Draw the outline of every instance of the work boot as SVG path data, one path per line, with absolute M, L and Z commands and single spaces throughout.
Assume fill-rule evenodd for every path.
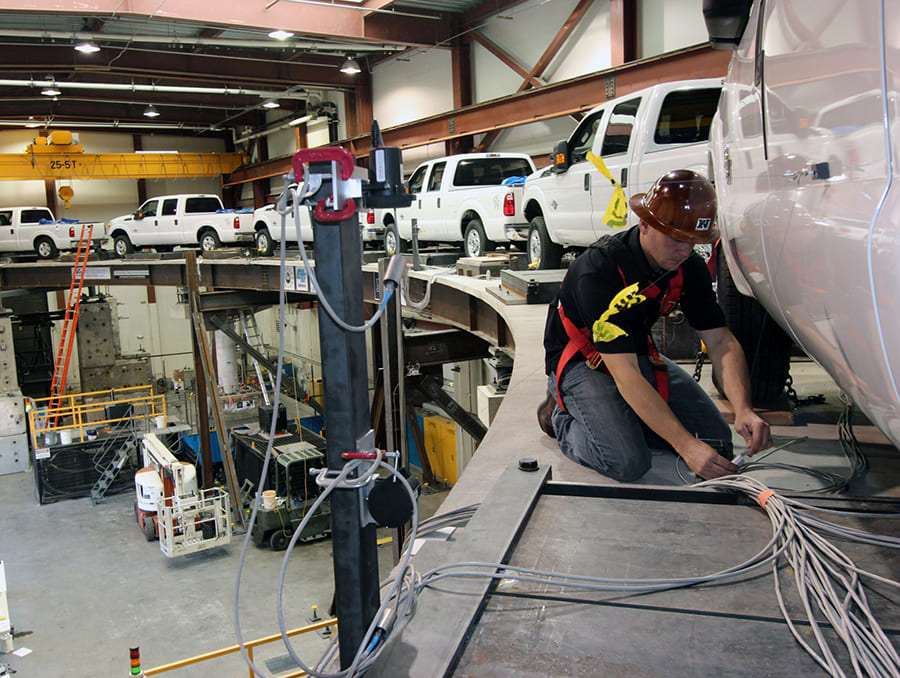
M 555 397 L 548 391 L 546 399 L 540 405 L 537 410 L 537 416 L 540 428 L 547 435 L 555 439 L 556 435 L 553 427 L 552 418 L 556 403 Z

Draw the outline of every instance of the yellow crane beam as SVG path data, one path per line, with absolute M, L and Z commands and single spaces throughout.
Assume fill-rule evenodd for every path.
M 247 155 L 239 153 L 113 153 L 54 152 L 45 147 L 38 153 L 30 149 L 20 154 L 0 154 L 0 180 L 99 179 L 181 178 L 218 176 L 229 174 L 247 162 Z

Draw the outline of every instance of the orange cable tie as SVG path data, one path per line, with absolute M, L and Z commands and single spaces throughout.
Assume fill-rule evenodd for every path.
M 761 507 L 765 508 L 767 502 L 769 498 L 776 494 L 776 492 L 770 489 L 761 493 L 757 498 L 757 502 Z

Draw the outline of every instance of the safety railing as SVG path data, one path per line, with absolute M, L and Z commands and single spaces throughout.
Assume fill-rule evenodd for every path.
M 53 398 L 32 399 L 28 413 L 32 445 L 34 450 L 57 443 L 83 442 L 101 434 L 118 429 L 128 422 L 143 423 L 146 429 L 166 427 L 166 406 L 164 394 L 155 394 L 151 385 L 69 394 Z
M 142 670 L 144 676 L 153 676 L 172 671 L 240 652 L 240 646 L 234 645 L 156 667 Z M 337 618 L 332 618 L 287 631 L 287 636 L 291 637 L 336 626 Z M 252 662 L 253 658 L 253 650 L 258 647 L 282 640 L 280 633 L 248 641 L 244 645 Z M 299 669 L 290 673 L 280 674 L 278 678 L 297 678 L 308 675 L 305 671 Z M 254 671 L 248 667 L 250 678 L 254 678 Z

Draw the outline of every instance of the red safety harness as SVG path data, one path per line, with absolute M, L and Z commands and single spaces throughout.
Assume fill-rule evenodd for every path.
M 602 356 L 594 347 L 591 330 L 585 327 L 577 328 L 573 322 L 566 316 L 561 302 L 558 302 L 558 312 L 569 340 L 560 357 L 556 370 L 556 397 L 560 407 L 565 410 L 559 391 L 559 383 L 563 370 L 570 360 L 579 352 L 584 356 L 587 366 L 593 369 L 602 369 L 608 372 L 602 364 Z M 673 311 L 680 299 L 683 286 L 683 277 L 681 267 L 670 281 L 665 293 L 655 284 L 650 285 L 639 293 L 650 299 L 659 299 L 660 307 L 659 318 Z M 654 371 L 656 388 L 663 399 L 668 403 L 668 381 L 665 363 L 655 346 L 650 335 L 647 336 L 648 356 Z M 618 268 L 624 287 L 629 284 L 621 267 Z

